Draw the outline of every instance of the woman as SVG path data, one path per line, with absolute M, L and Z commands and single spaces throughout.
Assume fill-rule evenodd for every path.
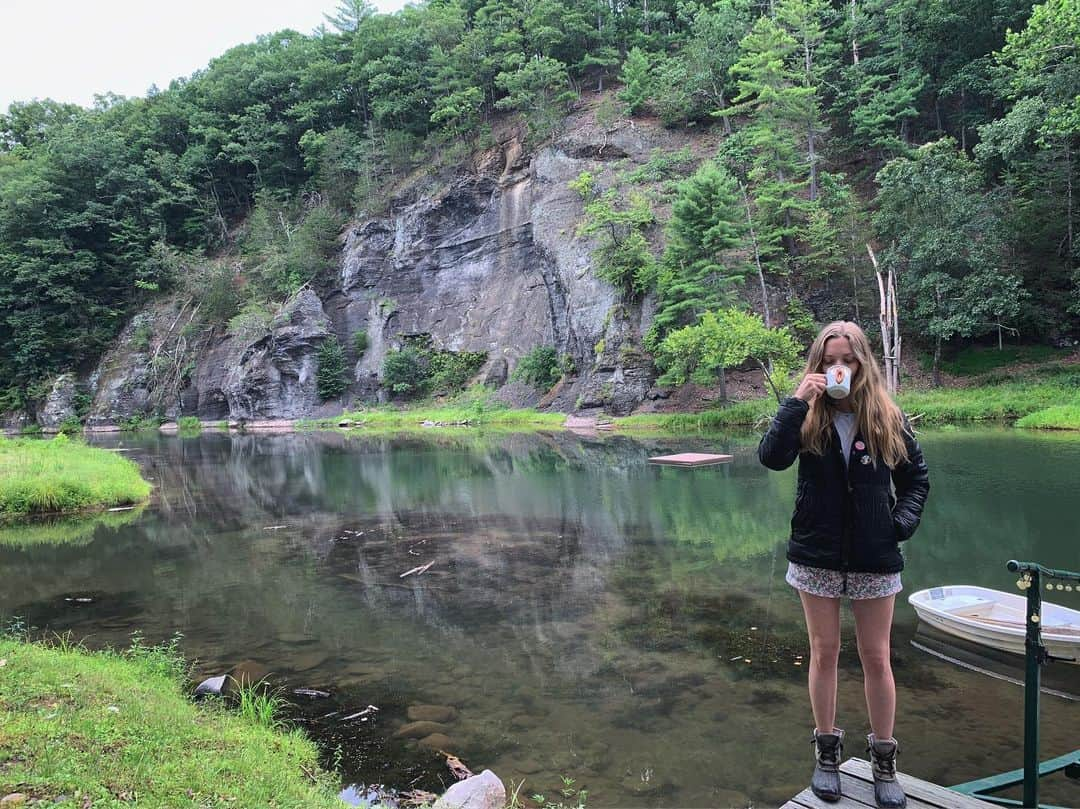
M 843 730 L 835 727 L 841 596 L 851 599 L 871 730 L 868 737 L 877 804 L 884 809 L 901 809 L 907 800 L 894 772 L 898 744 L 894 738 L 895 688 L 890 662 L 890 633 L 895 595 L 901 590 L 900 572 L 905 564 L 898 543 L 911 537 L 918 525 L 929 488 L 927 465 L 909 424 L 889 395 L 865 334 L 856 324 L 840 320 L 824 327 L 812 344 L 803 377 L 793 396 L 784 400 L 759 446 L 759 459 L 769 469 L 784 470 L 799 458 L 797 494 L 787 554 L 789 565 L 786 579 L 800 594 L 810 642 L 809 692 L 815 724 L 813 735 L 816 759 L 811 788 L 821 800 L 839 801 Z M 839 388 L 826 394 L 826 370 L 842 365 L 849 376 L 850 391 L 845 397 Z

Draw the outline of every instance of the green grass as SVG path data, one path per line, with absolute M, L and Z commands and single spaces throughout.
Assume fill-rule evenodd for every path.
M 1050 407 L 1075 402 L 1077 398 L 1077 372 L 1060 374 L 1053 373 L 1033 377 L 1031 382 L 1010 382 L 961 388 L 945 388 L 922 391 L 905 391 L 897 398 L 905 411 L 910 415 L 921 414 L 924 423 L 1017 419 Z
M 736 426 L 757 426 L 775 414 L 778 406 L 776 399 L 771 397 L 734 403 L 727 406 L 695 413 L 643 414 L 613 419 L 613 424 L 617 430 L 626 432 L 655 431 L 679 433 L 690 431 L 705 431 Z
M 0 517 L 73 512 L 87 509 L 127 505 L 143 501 L 150 495 L 151 485 L 141 477 L 137 464 L 117 454 L 72 440 L 61 434 L 49 441 L 29 439 L 0 440 Z
M 124 807 L 137 805 L 147 809 L 185 807 L 341 808 L 334 776 L 318 768 L 316 747 L 298 731 L 282 734 L 261 721 L 229 711 L 221 703 L 194 704 L 183 695 L 184 667 L 173 646 L 151 647 L 137 645 L 123 653 L 110 651 L 91 653 L 62 641 L 51 646 L 0 636 L 0 762 L 0 795 L 18 791 L 49 805 L 63 795 L 62 806 Z
M 1027 381 L 1016 381 L 1014 376 L 988 377 L 991 383 L 971 387 L 902 391 L 897 398 L 904 411 L 912 416 L 919 416 L 922 424 L 931 424 L 1020 419 L 1015 426 L 1066 429 L 1080 429 L 1080 366 L 1051 364 L 1032 371 Z M 693 414 L 646 414 L 614 419 L 614 427 L 622 432 L 655 431 L 672 432 L 703 431 L 739 426 L 761 427 L 776 411 L 778 405 L 772 396 Z
M 202 424 L 199 418 L 194 416 L 185 416 L 178 419 L 177 423 L 178 431 L 186 436 L 192 436 L 200 434 L 202 430 Z
M 282 717 L 282 709 L 289 703 L 280 694 L 267 689 L 262 682 L 255 683 L 243 682 L 237 682 L 236 687 L 237 706 L 240 716 L 252 723 L 273 730 L 282 730 L 288 725 Z
M 1018 420 L 1015 426 L 1022 428 L 1053 429 L 1064 430 L 1080 430 L 1080 403 L 1056 405 L 1032 413 Z
M 491 390 L 478 386 L 442 403 L 426 401 L 400 406 L 386 405 L 350 412 L 328 419 L 297 421 L 297 429 L 319 429 L 336 428 L 339 422 L 346 420 L 354 422 L 355 428 L 366 431 L 422 429 L 424 421 L 437 423 L 447 427 L 467 427 L 504 428 L 517 430 L 561 428 L 566 418 L 566 414 L 554 412 L 542 412 L 531 409 L 515 409 L 493 399 Z
M 974 346 L 965 348 L 942 358 L 940 365 L 942 371 L 955 376 L 973 376 L 983 374 L 1005 366 L 1021 363 L 1044 363 L 1058 359 L 1070 354 L 1072 350 L 1060 349 L 1045 345 L 1024 345 L 1020 346 L 1006 346 L 1000 351 L 994 346 Z M 924 353 L 920 355 L 920 362 L 926 371 L 931 369 L 932 355 Z

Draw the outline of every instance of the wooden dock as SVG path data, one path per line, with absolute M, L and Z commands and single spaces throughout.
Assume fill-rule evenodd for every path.
M 831 803 L 820 800 L 808 788 L 783 805 L 780 809 L 865 809 L 869 807 L 876 807 L 870 763 L 864 759 L 852 758 L 844 762 L 840 767 L 843 798 L 839 802 Z M 906 793 L 908 809 L 990 809 L 994 805 L 900 772 L 898 777 Z

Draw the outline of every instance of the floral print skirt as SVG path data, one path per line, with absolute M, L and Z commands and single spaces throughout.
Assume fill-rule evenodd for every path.
M 862 572 L 846 572 L 806 566 L 789 561 L 789 565 L 785 578 L 788 584 L 798 590 L 817 596 L 831 598 L 869 599 L 885 597 L 899 593 L 902 589 L 900 573 L 890 573 L 886 574 Z

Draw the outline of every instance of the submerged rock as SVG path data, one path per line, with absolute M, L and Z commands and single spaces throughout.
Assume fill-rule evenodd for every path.
M 449 729 L 446 725 L 432 721 L 414 721 L 403 726 L 394 733 L 394 738 L 420 738 L 428 736 L 434 733 L 440 733 Z
M 410 720 L 415 721 L 426 721 L 438 723 L 447 723 L 456 721 L 458 714 L 456 709 L 450 706 L 417 704 L 409 706 L 407 710 L 407 715 Z
M 440 750 L 446 752 L 453 752 L 457 747 L 457 742 L 452 738 L 442 733 L 434 733 L 419 740 L 419 744 L 434 750 Z

